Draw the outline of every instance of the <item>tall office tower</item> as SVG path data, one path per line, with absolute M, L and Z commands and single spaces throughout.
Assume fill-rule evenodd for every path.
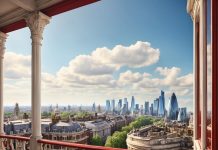
M 173 120 L 177 120 L 178 114 L 178 104 L 177 99 L 175 93 L 173 93 L 169 101 L 168 105 L 167 116 L 168 114 L 168 119 Z
M 49 107 L 49 112 L 53 112 L 53 108 L 51 104 Z
M 158 109 L 159 105 L 159 101 L 158 97 L 155 101 L 154 99 L 153 108 L 153 115 L 156 116 L 158 115 Z
M 115 110 L 115 100 L 111 100 L 111 111 L 114 112 Z
M 126 104 L 126 108 L 128 112 L 128 103 L 127 98 L 124 98 L 124 104 Z
M 122 108 L 122 99 L 119 99 L 118 104 L 118 110 L 120 111 Z
M 92 107 L 92 111 L 95 112 L 96 110 L 95 102 L 94 102 Z
M 131 104 L 130 111 L 133 112 L 135 108 L 135 99 L 133 95 L 132 97 Z
M 98 113 L 101 113 L 101 106 L 99 104 L 98 106 L 97 110 L 98 108 Z
M 71 106 L 69 104 L 67 109 L 69 113 L 70 111 L 71 113 Z
M 150 115 L 154 116 L 153 115 L 153 104 L 151 104 L 150 109 Z
M 139 109 L 139 104 L 135 104 L 135 110 L 138 111 Z
M 110 100 L 106 100 L 106 112 L 110 112 L 110 108 L 111 110 L 110 105 Z
M 126 115 L 128 111 L 126 103 L 124 103 L 120 113 L 120 115 Z M 128 103 L 128 102 L 127 101 L 127 103 Z
M 145 115 L 149 115 L 149 102 L 147 101 L 145 101 L 144 106 L 144 113 Z
M 161 90 L 161 96 L 159 97 L 159 101 L 158 114 L 159 117 L 164 117 L 165 115 L 165 104 L 164 91 Z
M 144 115 L 144 111 L 143 106 L 142 104 L 140 107 L 139 113 L 141 114 L 139 115 Z
M 126 105 L 126 109 L 127 113 L 129 110 L 128 107 L 129 109 L 128 105 L 129 107 L 128 102 L 127 100 Z
M 177 121 L 182 122 L 184 122 L 187 118 L 187 111 L 186 107 L 182 108 L 179 108 L 179 111 Z

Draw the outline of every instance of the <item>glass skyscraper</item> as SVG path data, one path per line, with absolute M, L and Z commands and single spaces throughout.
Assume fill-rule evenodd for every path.
M 128 112 L 129 106 L 127 99 L 128 98 L 124 98 L 124 103 L 122 104 L 126 104 L 126 108 Z
M 184 108 L 179 108 L 179 112 L 177 121 L 182 122 L 184 122 L 186 120 L 187 116 L 187 110 L 184 106 Z
M 150 109 L 150 115 L 154 116 L 153 115 L 153 104 L 151 104 Z
M 96 110 L 95 102 L 94 102 L 92 107 L 92 111 L 95 112 Z
M 147 101 L 145 101 L 144 106 L 144 113 L 145 115 L 149 115 L 149 102 Z
M 133 95 L 132 97 L 131 103 L 131 107 L 130 111 L 133 112 L 135 108 L 135 99 Z
M 164 91 L 161 90 L 161 97 L 160 95 L 159 100 L 158 113 L 159 118 L 160 117 L 164 117 L 165 115 L 165 104 Z
M 179 109 L 178 108 L 178 104 L 177 99 L 175 93 L 173 93 L 169 101 L 168 106 L 167 115 L 168 119 L 173 120 L 177 120 L 178 113 Z
M 155 101 L 154 99 L 153 108 L 153 115 L 156 116 L 158 115 L 158 109 L 159 105 L 159 101 L 158 97 Z
M 111 111 L 114 112 L 115 110 L 115 100 L 111 100 Z
M 120 113 L 122 115 L 126 115 L 128 110 L 127 107 L 126 103 L 124 103 Z M 128 103 L 128 102 L 127 101 L 127 103 Z
M 118 110 L 120 111 L 122 108 L 122 99 L 119 99 L 118 104 Z
M 109 112 L 111 108 L 110 107 L 110 100 L 106 100 L 106 112 Z

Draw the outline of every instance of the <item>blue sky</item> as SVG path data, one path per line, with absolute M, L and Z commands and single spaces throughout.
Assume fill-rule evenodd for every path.
M 121 73 L 129 71 L 133 73 L 138 73 L 139 76 L 145 73 L 150 74 L 149 81 L 162 82 L 157 84 L 157 86 L 154 91 L 150 91 L 152 87 L 145 87 L 140 90 L 141 94 L 133 91 L 138 91 L 138 85 L 133 85 L 137 88 L 132 89 L 131 87 L 134 83 L 127 85 L 110 88 L 99 92 L 98 84 L 94 84 L 96 91 L 90 91 L 90 95 L 79 94 L 81 88 L 76 89 L 74 84 L 72 90 L 68 87 L 61 85 L 61 90 L 69 94 L 60 96 L 67 104 L 72 100 L 74 103 L 73 97 L 77 99 L 81 99 L 81 104 L 90 104 L 94 101 L 100 104 L 104 104 L 105 99 L 109 99 L 122 97 L 119 91 L 121 87 L 125 89 L 123 97 L 128 97 L 136 94 L 136 102 L 138 97 L 138 102 L 142 104 L 146 100 L 151 101 L 158 97 L 156 88 L 165 90 L 167 99 L 172 92 L 182 92 L 178 96 L 179 101 L 184 102 L 184 106 L 192 103 L 192 91 L 189 79 L 192 73 L 192 22 L 191 18 L 186 11 L 186 1 L 182 0 L 163 0 L 102 0 L 102 1 L 71 11 L 52 17 L 50 24 L 46 26 L 44 33 L 42 51 L 42 72 L 45 73 L 55 81 L 59 77 L 58 72 L 65 66 L 68 70 L 72 69 L 68 63 L 74 60 L 80 55 L 90 56 L 92 52 L 98 48 L 107 47 L 110 51 L 117 45 L 121 45 L 128 47 L 131 45 L 136 45 L 137 41 L 146 42 L 150 42 L 150 48 L 159 49 L 159 59 L 148 65 L 135 66 L 116 64 L 115 70 L 111 73 L 113 80 L 118 80 Z M 24 28 L 10 33 L 6 45 L 7 51 L 22 55 L 27 58 L 31 53 L 31 46 L 30 33 L 28 28 Z M 60 89 L 55 89 L 53 85 L 47 85 L 46 81 L 43 96 L 42 94 L 43 104 L 57 103 L 61 100 L 51 93 L 60 91 Z M 7 79 L 8 87 L 6 91 L 10 89 L 10 85 L 19 86 L 25 83 L 27 88 L 30 84 L 28 83 L 29 76 L 12 79 Z M 25 104 L 30 102 L 30 97 L 28 93 L 27 96 L 13 97 L 6 95 L 11 105 L 16 101 Z M 172 75 L 175 81 L 161 81 L 168 77 L 166 72 L 173 71 Z M 112 95 L 107 94 L 109 90 L 112 91 Z M 179 83 L 183 80 L 189 83 Z M 77 94 L 71 92 L 79 90 Z M 174 84 L 171 88 L 169 83 Z M 129 76 L 134 75 L 129 73 Z

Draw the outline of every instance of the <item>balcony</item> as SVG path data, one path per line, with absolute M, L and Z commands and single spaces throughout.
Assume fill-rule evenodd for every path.
M 40 150 L 53 150 L 57 149 L 74 150 L 123 150 L 125 149 L 116 148 L 112 148 L 100 146 L 96 146 L 83 144 L 79 144 L 73 143 L 56 141 L 52 140 L 40 139 L 41 140 L 37 140 L 37 144 L 41 145 L 40 146 Z M 3 150 L 29 150 L 30 148 L 30 138 L 28 137 L 15 136 L 7 135 L 0 135 L 0 149 Z

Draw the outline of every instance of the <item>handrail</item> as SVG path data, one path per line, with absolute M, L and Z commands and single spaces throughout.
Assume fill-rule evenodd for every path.
M 128 149 L 115 148 L 100 146 L 89 145 L 83 144 L 74 143 L 64 142 L 57 141 L 51 140 L 40 139 L 39 141 L 38 139 L 38 143 L 45 144 L 54 145 L 68 147 L 75 148 L 79 148 L 89 150 L 126 150 Z
M 11 135 L 0 135 L 0 138 L 15 139 L 23 141 L 28 141 L 31 139 L 28 137 L 17 136 Z

